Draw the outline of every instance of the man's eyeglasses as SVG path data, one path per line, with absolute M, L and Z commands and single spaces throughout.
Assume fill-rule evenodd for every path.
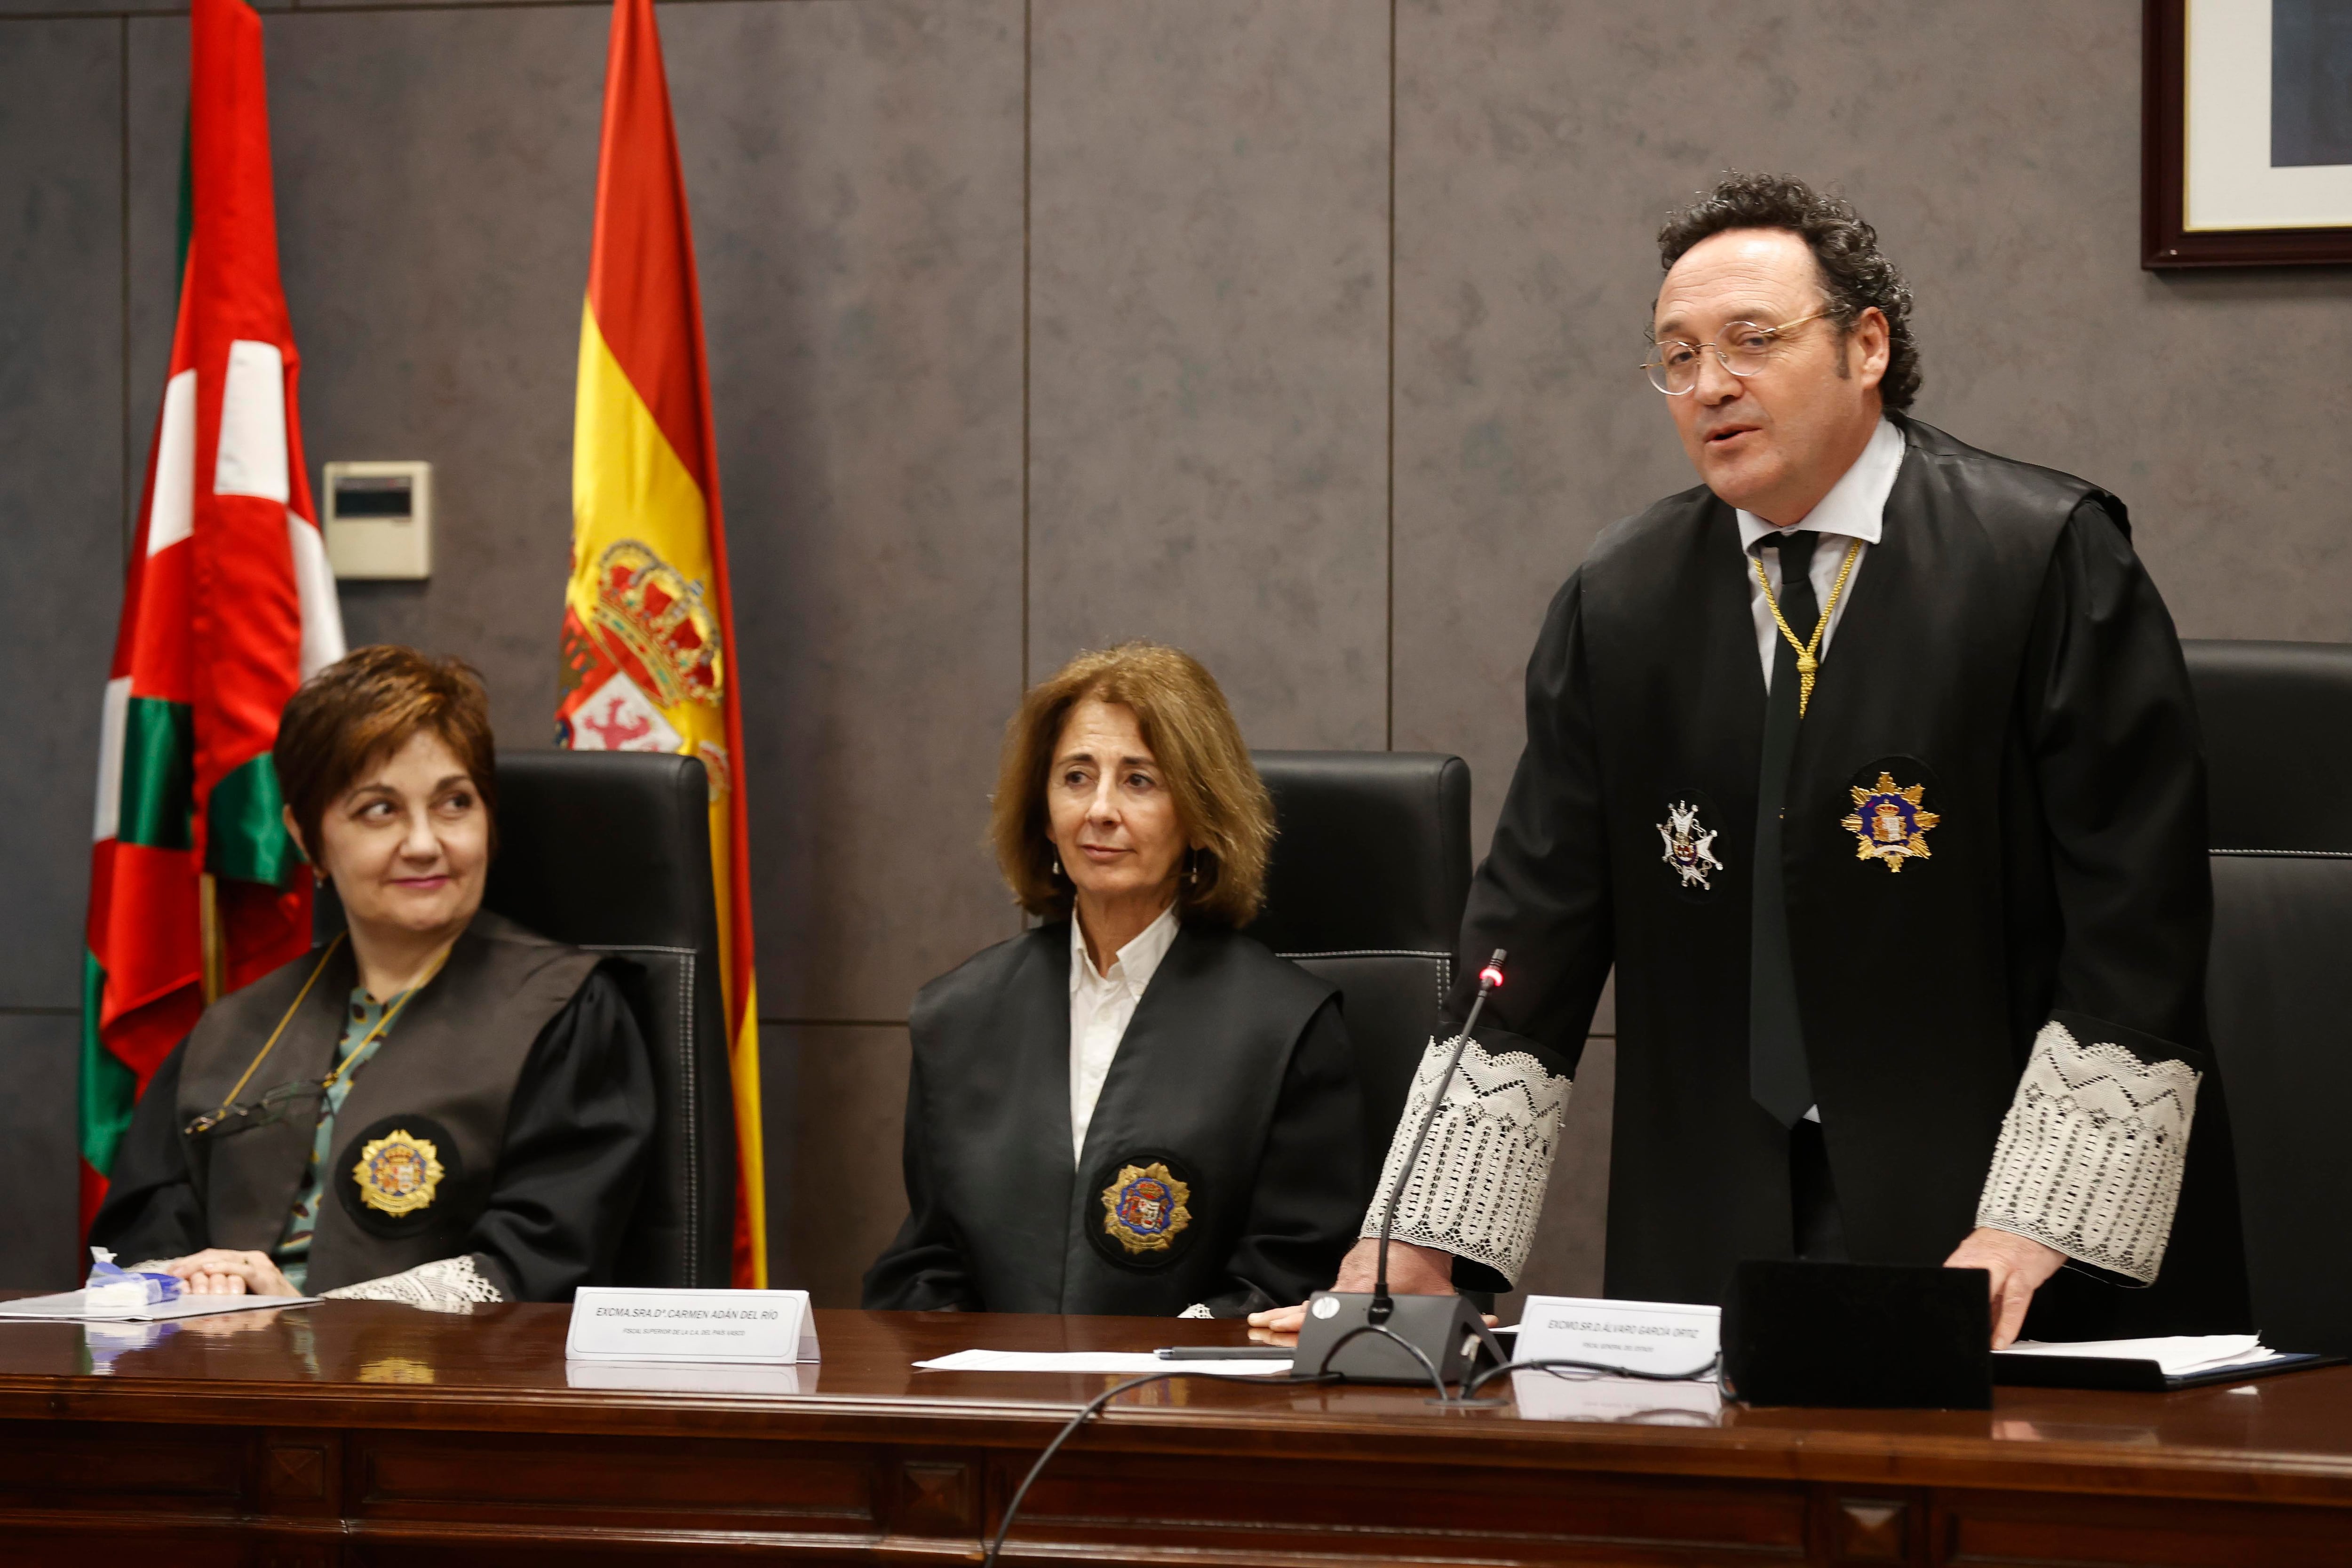
M 1782 336 L 1793 329 L 1832 314 L 1825 310 L 1773 328 L 1742 321 L 1727 325 L 1717 342 L 1704 343 L 1673 341 L 1654 342 L 1653 357 L 1643 364 L 1652 384 L 1664 395 L 1679 395 L 1691 392 L 1700 374 L 1703 354 L 1711 352 L 1729 374 L 1745 378 L 1765 369 Z

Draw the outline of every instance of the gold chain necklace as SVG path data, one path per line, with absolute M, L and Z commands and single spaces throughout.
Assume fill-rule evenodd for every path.
M 321 1084 L 321 1091 L 331 1091 L 360 1060 L 374 1042 L 385 1033 L 410 1000 L 429 984 L 448 959 L 450 950 L 444 950 L 423 976 L 401 993 L 357 1047 L 344 1056 L 340 1065 Z
M 1790 627 L 1771 588 L 1759 552 L 1751 559 L 1758 581 L 1780 634 L 1796 652 L 1796 666 L 1800 679 L 1800 717 L 1804 716 L 1819 669 L 1818 649 L 1853 567 L 1864 541 L 1857 538 L 1850 541 L 1827 602 L 1816 621 L 1810 642 L 1801 641 Z
M 217 1110 L 197 1119 L 184 1130 L 189 1136 L 202 1134 L 226 1120 L 237 1097 L 272 1050 L 348 934 L 340 932 L 320 958 L 299 993 Z M 435 978 L 450 955 L 446 949 L 422 978 L 404 991 L 362 1040 L 321 1083 L 321 1091 L 331 1091 L 369 1046 L 383 1035 L 413 996 Z

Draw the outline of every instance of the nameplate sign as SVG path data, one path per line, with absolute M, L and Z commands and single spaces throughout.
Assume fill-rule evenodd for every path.
M 791 1363 L 821 1359 L 808 1291 L 583 1287 L 576 1292 L 566 1345 L 566 1360 L 605 1361 Z
M 1513 1359 L 1521 1362 L 1553 1359 L 1576 1361 L 1649 1373 L 1684 1375 L 1706 1367 L 1719 1354 L 1721 1310 L 1717 1306 L 1537 1296 L 1526 1298 Z

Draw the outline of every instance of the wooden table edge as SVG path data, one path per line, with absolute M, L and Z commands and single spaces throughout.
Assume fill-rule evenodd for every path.
M 2069 1438 L 2009 1443 L 1994 1438 L 1755 1427 L 1729 1429 L 1387 1415 L 1379 1420 L 1297 1411 L 1116 1406 L 1071 1439 L 1070 1450 L 1514 1469 L 1571 1469 L 1793 1482 L 2143 1497 L 2352 1508 L 2352 1461 L 2287 1452 L 2170 1447 L 2147 1451 Z M 813 1441 L 1036 1449 L 1077 1409 L 1076 1403 L 973 1400 L 947 1403 L 877 1396 L 667 1394 L 597 1391 L 593 1401 L 538 1390 L 440 1392 L 359 1384 L 239 1386 L 154 1380 L 0 1375 L 0 1421 L 79 1421 L 171 1426 L 473 1432 L 696 1440 Z M 1465 1441 L 1433 1448 L 1426 1439 L 1452 1424 Z

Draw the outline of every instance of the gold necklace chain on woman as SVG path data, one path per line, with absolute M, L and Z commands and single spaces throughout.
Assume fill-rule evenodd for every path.
M 348 934 L 340 932 L 324 952 L 300 991 L 222 1103 L 214 1112 L 200 1118 L 186 1130 L 190 1134 L 203 1133 L 224 1120 L 241 1091 L 270 1053 Z M 368 1047 L 384 1033 L 410 1000 L 436 977 L 450 954 L 446 949 L 420 979 L 403 992 L 368 1033 L 321 1083 L 321 1091 L 331 1091 Z
M 1817 620 L 1809 643 L 1800 640 L 1789 625 L 1771 587 L 1759 552 L 1753 560 L 1754 569 L 1770 612 L 1781 636 L 1796 652 L 1796 665 L 1800 679 L 1800 717 L 1804 716 L 1819 668 L 1818 650 L 1832 616 L 1847 583 L 1864 541 L 1857 538 L 1850 541 L 1828 599 Z

